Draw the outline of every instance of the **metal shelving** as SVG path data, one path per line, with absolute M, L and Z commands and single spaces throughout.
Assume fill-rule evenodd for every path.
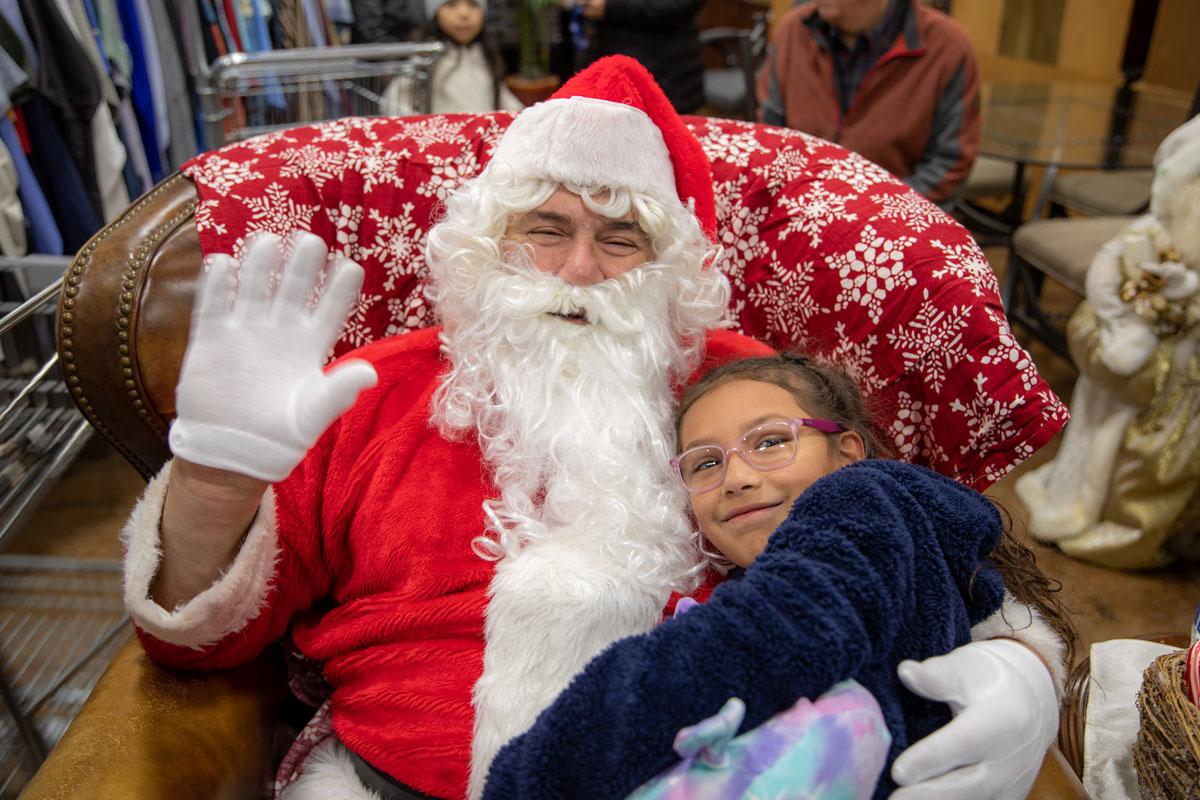
M 115 652 L 131 633 L 122 607 L 120 563 L 114 560 L 71 559 L 3 553 L 0 557 L 0 705 L 0 798 L 15 797 L 65 730 Z M 90 438 L 92 429 L 72 401 L 59 374 L 53 327 L 54 306 L 69 258 L 32 256 L 19 259 L 0 258 L 0 552 L 6 547 Z

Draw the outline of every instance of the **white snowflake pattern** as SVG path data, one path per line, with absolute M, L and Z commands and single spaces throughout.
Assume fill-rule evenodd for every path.
M 1013 465 L 1031 456 L 1034 450 L 1028 443 L 1012 444 L 1017 435 L 1014 427 L 1013 412 L 1027 401 L 1024 395 L 1017 395 L 1007 402 L 988 395 L 984 390 L 985 376 L 979 373 L 974 379 L 975 394 L 967 405 L 958 396 L 950 403 L 950 408 L 966 417 L 966 439 L 959 449 L 961 454 L 972 452 L 984 457 L 1000 448 L 1004 450 Z
M 390 298 L 387 302 L 390 321 L 385 334 L 390 336 L 421 328 L 427 327 L 433 324 L 433 312 L 430 304 L 424 295 L 424 285 L 416 287 L 405 298 Z
M 404 137 L 413 140 L 420 149 L 424 149 L 435 143 L 460 143 L 464 141 L 462 130 L 465 123 L 461 122 L 454 122 L 443 116 L 435 115 L 427 117 L 419 118 L 404 129 Z
M 280 149 L 282 145 L 296 144 L 299 140 L 293 136 L 289 127 L 262 134 L 240 142 L 236 145 L 237 149 L 249 151 L 261 156 L 273 150 Z
M 374 306 L 383 299 L 382 295 L 370 295 L 363 292 L 359 297 L 345 325 L 339 338 L 339 342 L 345 343 L 353 347 L 358 347 L 369 343 L 374 339 L 374 335 L 366 320 L 367 315 Z
M 319 189 L 329 180 L 334 179 L 341 180 L 347 167 L 347 155 L 346 151 L 323 147 L 310 143 L 301 147 L 284 151 L 281 155 L 285 164 L 280 170 L 280 175 L 291 178 L 304 178 L 309 180 Z
M 427 197 L 435 197 L 440 201 L 444 201 L 447 195 L 479 172 L 479 166 L 474 152 L 468 150 L 453 156 L 445 157 L 426 155 L 432 166 L 430 177 L 417 188 L 417 194 Z
M 337 208 L 325 208 L 326 213 L 335 230 L 335 249 L 351 259 L 361 261 L 366 253 L 361 246 L 359 239 L 359 228 L 363 219 L 364 210 L 362 206 L 340 203 Z
M 899 327 L 888 332 L 886 338 L 899 353 L 906 370 L 919 372 L 935 392 L 940 392 L 949 373 L 957 365 L 974 360 L 964 342 L 963 334 L 971 325 L 971 306 L 954 306 L 943 308 L 931 303 L 929 289 L 922 291 L 922 306 L 912 317 Z
M 403 189 L 403 180 L 397 171 L 412 155 L 407 149 L 394 150 L 385 143 L 376 141 L 369 146 L 353 144 L 347 155 L 347 169 L 352 169 L 361 174 L 364 182 L 363 187 L 364 192 L 369 192 L 388 183 L 398 189 Z
M 780 231 L 780 239 L 784 239 L 793 233 L 806 234 L 810 237 L 810 245 L 815 248 L 820 246 L 821 236 L 825 227 L 835 220 L 854 221 L 858 218 L 856 213 L 847 211 L 845 207 L 847 197 L 829 192 L 819 182 L 813 184 L 806 193 L 795 197 L 780 197 L 780 203 L 789 218 L 787 226 Z
M 745 298 L 740 297 L 731 301 L 726 311 L 722 318 L 723 325 L 714 326 L 717 327 L 727 326 L 739 333 L 746 334 L 741 322 L 741 318 L 746 309 L 747 304 Z
M 759 226 L 766 219 L 769 209 L 765 207 L 751 208 L 741 202 L 743 188 L 749 177 L 743 174 L 734 181 L 722 182 L 715 187 L 721 250 L 720 268 L 736 288 L 745 290 L 745 268 L 752 260 L 765 256 L 768 252 L 767 242 L 759 236 Z
M 1019 372 L 1021 376 L 1023 390 L 1030 391 L 1037 385 L 1039 374 L 1031 356 L 1018 342 L 1002 312 L 985 307 L 985 311 L 996 327 L 996 336 L 992 339 L 995 343 L 980 359 L 980 363 L 985 366 L 1006 365 Z
M 1053 392 L 1048 388 L 1037 391 L 1036 396 L 1040 402 L 1040 412 L 1043 420 L 1057 420 L 1060 427 L 1069 421 L 1069 410 Z
M 216 221 L 213 215 L 214 210 L 220 206 L 220 201 L 211 198 L 200 201 L 197 205 L 194 217 L 194 221 L 197 231 L 204 231 L 209 230 L 219 235 L 227 234 L 227 228 L 222 224 Z
M 702 148 L 710 161 L 720 161 L 744 168 L 749 166 L 751 155 L 755 153 L 770 153 L 759 141 L 754 132 L 749 130 L 743 133 L 730 133 L 720 128 L 711 127 L 700 141 Z
M 377 142 L 379 137 L 375 129 L 379 124 L 391 125 L 392 123 L 386 118 L 354 117 L 342 117 L 327 122 L 323 122 L 316 126 L 318 134 L 314 142 L 354 142 L 356 137 L 352 135 L 355 131 L 365 140 Z
M 772 253 L 770 270 L 774 277 L 753 287 L 748 294 L 749 301 L 766 312 L 768 330 L 773 337 L 782 336 L 795 348 L 804 349 L 809 321 L 819 314 L 828 313 L 829 309 L 821 306 L 811 294 L 814 266 L 812 262 L 803 262 L 794 268 L 786 267 L 780 263 L 776 255 Z
M 228 195 L 232 189 L 243 183 L 263 179 L 265 175 L 253 169 L 260 159 L 252 158 L 239 161 L 232 161 L 219 154 L 210 154 L 188 171 L 188 176 L 197 184 L 203 184 L 222 196 Z
M 967 280 L 970 284 L 974 295 L 982 298 L 998 294 L 999 288 L 996 275 L 982 251 L 974 241 L 953 245 L 947 244 L 938 239 L 931 239 L 930 244 L 943 253 L 945 258 L 943 266 L 932 271 L 933 278 L 942 278 L 949 275 Z
M 872 162 L 851 152 L 848 157 L 842 157 L 828 162 L 829 166 L 816 175 L 823 180 L 839 180 L 845 182 L 860 194 L 876 184 L 883 183 L 891 184 L 895 179 L 890 173 Z
M 284 236 L 294 230 L 311 230 L 311 220 L 319 209 L 319 205 L 311 204 L 297 203 L 282 185 L 273 182 L 258 194 L 245 197 L 233 195 L 242 202 L 252 216 L 245 229 L 247 234 L 256 231 L 265 231 Z
M 829 359 L 840 366 L 859 386 L 866 396 L 873 394 L 886 387 L 887 381 L 876 370 L 874 362 L 874 353 L 878 340 L 874 333 L 857 342 L 847 336 L 845 323 L 839 322 L 834 325 L 838 338 L 838 345 L 829 355 Z
M 936 464 L 948 460 L 945 451 L 931 434 L 939 408 L 937 403 L 927 403 L 915 398 L 907 392 L 901 391 L 898 395 L 898 404 L 897 413 L 890 430 L 895 451 L 901 460 L 912 462 L 922 458 L 926 464 Z
M 407 203 L 401 207 L 401 215 L 385 215 L 377 208 L 369 209 L 368 215 L 370 220 L 375 223 L 375 235 L 369 247 L 363 242 L 363 253 L 376 258 L 386 271 L 383 290 L 391 292 L 402 277 L 421 274 L 426 270 L 424 259 L 420 257 L 423 232 L 411 217 L 415 204 Z
M 808 153 L 800 147 L 786 146 L 777 150 L 774 158 L 770 163 L 753 168 L 763 179 L 771 191 L 778 192 L 798 179 L 808 176 Z
M 512 119 L 511 115 L 499 114 L 488 116 L 488 126 L 477 131 L 474 135 L 484 146 L 485 160 L 489 160 L 494 152 L 495 148 L 508 126 L 501 126 L 499 122 L 500 118 Z
M 879 211 L 879 217 L 898 221 L 916 233 L 923 233 L 935 222 L 945 221 L 944 215 L 937 207 L 915 192 L 909 191 L 899 191 L 882 196 Z
M 916 285 L 916 278 L 905 268 L 903 251 L 915 243 L 915 238 L 903 236 L 891 238 L 880 235 L 871 224 L 865 224 L 862 229 L 860 239 L 853 249 L 832 255 L 826 264 L 839 272 L 841 290 L 835 302 L 834 311 L 841 311 L 854 306 L 863 306 L 872 322 L 878 323 L 882 316 L 883 302 L 891 292 Z

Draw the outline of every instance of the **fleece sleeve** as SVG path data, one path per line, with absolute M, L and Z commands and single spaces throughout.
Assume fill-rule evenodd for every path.
M 505 745 L 491 765 L 485 799 L 570 796 L 621 798 L 677 760 L 671 747 L 677 730 L 715 713 L 730 696 L 738 696 L 747 703 L 743 730 L 756 726 L 804 696 L 815 697 L 872 660 L 889 656 L 903 621 L 916 616 L 918 582 L 941 582 L 938 591 L 956 598 L 975 570 L 998 539 L 1000 522 L 995 511 L 983 497 L 929 471 L 889 462 L 862 462 L 819 480 L 798 500 L 790 516 L 742 578 L 718 586 L 709 602 L 641 636 L 619 641 L 596 657 L 525 733 Z M 941 569 L 927 570 L 931 555 L 918 560 L 916 550 L 941 550 L 940 536 L 953 543 Z M 899 469 L 919 471 L 918 480 L 940 482 L 934 491 L 911 491 Z

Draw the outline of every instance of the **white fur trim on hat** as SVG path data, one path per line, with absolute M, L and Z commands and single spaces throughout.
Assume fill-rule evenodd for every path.
M 576 96 L 549 100 L 527 108 L 518 115 L 502 137 L 486 170 L 493 172 L 504 169 L 516 176 L 539 176 L 561 183 L 585 187 L 625 188 L 648 195 L 668 205 L 680 203 L 672 160 L 661 131 L 645 112 L 632 106 L 591 97 Z
M 993 638 L 1009 638 L 1017 640 L 1036 653 L 1047 666 L 1054 683 L 1056 696 L 1062 698 L 1065 686 L 1067 669 L 1065 662 L 1066 646 L 1054 629 L 1044 620 L 1036 608 L 1022 603 L 1006 591 L 1001 608 L 986 619 L 971 628 L 972 641 L 981 641 Z
M 169 462 L 149 484 L 134 509 L 121 534 L 126 553 L 124 599 L 127 610 L 137 626 L 161 641 L 180 646 L 201 649 L 242 628 L 260 612 L 275 572 L 278 553 L 273 492 L 268 488 L 259 507 L 258 513 L 233 564 L 212 586 L 170 612 L 150 599 L 150 587 L 162 560 L 160 524 L 171 466 Z

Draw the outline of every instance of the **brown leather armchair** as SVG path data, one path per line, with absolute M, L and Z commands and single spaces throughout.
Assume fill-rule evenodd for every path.
M 70 727 L 21 797 L 25 800 L 87 796 L 95 800 L 253 798 L 267 796 L 272 757 L 276 757 L 286 680 L 279 652 L 271 652 L 238 669 L 208 674 L 179 673 L 152 664 L 135 639 L 118 654 Z M 192 182 L 177 174 L 146 195 L 93 238 L 72 261 L 60 303 L 57 341 L 69 389 L 88 419 L 147 479 L 168 459 L 167 429 L 174 412 L 174 389 L 187 339 L 193 288 L 202 260 L 194 220 L 197 198 Z M 1085 798 L 1085 794 L 1058 749 L 1051 750 L 1031 798 Z
M 169 458 L 166 434 L 174 409 L 174 389 L 187 340 L 193 287 L 202 260 L 194 222 L 197 195 L 190 180 L 176 174 L 137 201 L 120 217 L 93 237 L 75 257 L 67 274 L 58 314 L 58 349 L 70 392 L 87 418 L 144 477 L 150 478 Z M 150 662 L 135 638 L 117 654 L 72 725 L 21 796 L 25 798 L 76 798 L 84 794 L 97 800 L 168 798 L 205 800 L 264 796 L 272 765 L 275 725 L 287 689 L 281 657 L 274 651 L 239 669 L 203 675 L 172 672 Z

